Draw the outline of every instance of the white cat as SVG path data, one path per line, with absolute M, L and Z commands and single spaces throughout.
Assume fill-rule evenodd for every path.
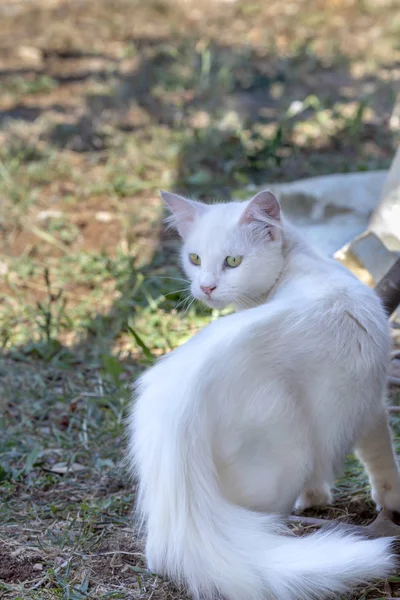
M 146 553 L 149 569 L 186 584 L 195 598 L 222 596 L 232 600 L 283 600 L 320 599 L 363 581 L 387 575 L 394 566 L 390 539 L 364 540 L 334 530 L 296 538 L 287 531 L 278 515 L 286 515 L 295 508 L 330 503 L 330 488 L 345 456 L 354 447 L 367 470 L 376 504 L 391 509 L 400 510 L 400 478 L 393 452 L 384 403 L 389 347 L 388 322 L 376 295 L 333 260 L 320 257 L 282 217 L 276 196 L 266 190 L 245 203 L 203 205 L 169 193 L 162 193 L 183 240 L 182 262 L 194 296 L 215 308 L 233 304 L 239 312 L 216 320 L 141 376 L 137 386 L 138 396 L 130 418 L 130 461 L 139 481 L 138 506 L 147 537 Z

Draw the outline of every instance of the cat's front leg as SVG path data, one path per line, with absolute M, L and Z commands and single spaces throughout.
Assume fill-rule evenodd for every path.
M 358 457 L 364 464 L 370 481 L 372 498 L 376 504 L 378 509 L 383 508 L 393 511 L 400 512 L 400 475 L 393 448 L 390 429 L 386 412 L 384 408 L 375 420 L 373 424 L 363 435 L 359 440 L 356 446 L 356 453 Z
M 302 511 L 308 508 L 319 506 L 325 506 L 331 504 L 333 499 L 330 486 L 327 482 L 319 483 L 315 481 L 309 483 L 297 500 L 295 506 L 296 510 Z

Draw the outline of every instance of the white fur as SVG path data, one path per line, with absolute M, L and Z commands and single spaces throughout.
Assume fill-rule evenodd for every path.
M 388 323 L 377 297 L 339 265 L 316 254 L 285 221 L 274 218 L 271 227 L 260 226 L 259 216 L 254 221 L 242 218 L 250 203 L 215 205 L 191 215 L 184 233 L 183 262 L 195 293 L 206 275 L 212 275 L 217 283 L 215 304 L 250 308 L 215 321 L 148 370 L 137 382 L 138 396 L 130 418 L 130 460 L 139 481 L 138 507 L 147 535 L 146 553 L 150 569 L 186 584 L 195 597 L 212 598 L 219 594 L 231 600 L 300 600 L 344 592 L 348 586 L 388 574 L 394 564 L 388 539 L 362 540 L 335 530 L 297 538 L 289 534 L 277 516 L 289 514 L 297 501 L 301 507 L 330 500 L 330 488 L 347 452 L 356 445 L 369 473 L 375 501 L 388 508 L 400 510 L 400 479 L 394 459 L 383 401 L 389 348 Z M 243 264 L 229 271 L 221 266 L 225 255 L 242 254 Z M 201 256 L 203 271 L 186 260 L 191 251 Z

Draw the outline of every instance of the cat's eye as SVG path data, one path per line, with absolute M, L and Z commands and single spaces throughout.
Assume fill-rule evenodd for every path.
M 240 265 L 242 261 L 242 257 L 240 256 L 227 256 L 225 259 L 224 264 L 229 267 L 232 268 L 234 268 Z
M 197 266 L 198 266 L 201 264 L 201 260 L 200 257 L 196 254 L 195 253 L 191 253 L 190 255 L 189 253 L 189 258 L 191 263 Z

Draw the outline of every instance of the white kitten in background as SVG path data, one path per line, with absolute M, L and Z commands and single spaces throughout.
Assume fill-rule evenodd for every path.
M 331 487 L 347 453 L 355 447 L 368 472 L 374 501 L 380 506 L 400 511 L 400 479 L 392 448 L 384 402 L 390 340 L 386 316 L 376 295 L 337 263 L 318 255 L 281 216 L 278 200 L 267 190 L 245 203 L 235 202 L 208 206 L 165 192 L 162 196 L 172 212 L 172 219 L 183 239 L 182 260 L 194 296 L 215 308 L 232 304 L 240 311 L 211 323 L 189 341 L 166 356 L 140 378 L 137 385 L 138 396 L 130 417 L 130 461 L 139 481 L 138 506 L 147 537 L 146 553 L 150 570 L 185 583 L 195 597 L 211 598 L 220 595 L 232 600 L 241 600 L 321 598 L 363 581 L 387 575 L 394 566 L 390 539 L 363 540 L 334 530 L 298 537 L 290 535 L 277 515 L 288 515 L 292 510 L 331 502 Z

